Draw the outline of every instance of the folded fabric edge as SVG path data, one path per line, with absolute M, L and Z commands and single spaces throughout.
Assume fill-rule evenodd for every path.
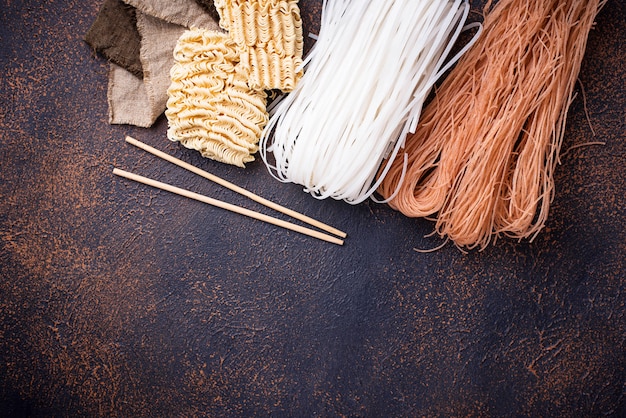
M 83 39 L 95 53 L 129 71 L 138 77 L 144 77 L 139 57 L 140 43 L 140 35 L 136 27 L 135 8 L 125 3 L 121 0 L 105 0 L 92 24 L 85 34 Z
M 220 30 L 217 21 L 201 6 L 194 0 L 178 0 L 174 2 L 167 0 L 122 0 L 127 4 L 148 15 L 168 22 L 189 28 L 196 27 L 206 29 Z
M 107 98 L 109 110 L 108 121 L 111 124 L 127 124 L 147 128 L 151 127 L 162 112 L 156 114 L 150 107 L 148 98 L 143 80 L 135 76 L 131 73 L 123 68 L 113 63 L 109 63 L 109 72 Z

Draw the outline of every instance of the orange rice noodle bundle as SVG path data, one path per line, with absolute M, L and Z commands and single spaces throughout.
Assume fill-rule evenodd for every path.
M 597 0 L 500 0 L 494 7 L 489 1 L 485 9 L 484 31 L 479 39 L 463 57 L 442 84 L 431 103 L 425 108 L 415 133 L 407 137 L 405 148 L 408 165 L 404 173 L 404 155 L 398 155 L 378 191 L 385 197 L 390 198 L 390 205 L 409 217 L 424 217 L 436 215 L 436 232 L 443 237 L 449 237 L 458 247 L 485 248 L 491 240 L 501 235 L 519 239 L 535 237 L 545 224 L 554 191 L 553 175 L 562 142 L 567 114 L 585 50 L 588 35 L 596 15 L 604 2 Z

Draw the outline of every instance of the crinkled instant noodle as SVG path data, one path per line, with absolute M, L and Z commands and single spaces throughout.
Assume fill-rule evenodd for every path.
M 180 141 L 185 147 L 198 150 L 206 157 L 226 163 L 242 167 L 247 163 L 254 160 L 253 154 L 257 152 L 259 138 L 268 119 L 266 108 L 266 92 L 249 88 L 247 81 L 247 76 L 239 64 L 239 53 L 233 40 L 225 33 L 193 29 L 185 32 L 178 41 L 174 54 L 176 63 L 171 70 L 171 84 L 168 90 L 168 98 L 166 114 L 169 125 L 167 136 L 171 141 Z
M 251 88 L 268 90 L 277 89 L 286 92 L 292 91 L 302 75 L 302 62 L 303 46 L 302 23 L 297 0 L 216 0 L 215 5 L 220 15 L 220 26 L 227 30 L 237 45 L 241 59 L 241 64 L 244 70 L 249 72 L 248 82 Z

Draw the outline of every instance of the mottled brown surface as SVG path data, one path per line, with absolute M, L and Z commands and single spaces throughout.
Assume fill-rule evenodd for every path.
M 436 246 L 437 240 L 422 237 L 433 228 L 429 221 L 408 219 L 386 207 L 372 203 L 353 206 L 337 201 L 316 201 L 296 186 L 276 183 L 258 161 L 244 170 L 208 161 L 165 140 L 166 122 L 162 117 L 151 130 L 106 124 L 106 64 L 81 40 L 98 12 L 99 2 L 27 2 L 5 1 L 0 11 L 0 110 L 0 415 L 19 416 L 451 416 L 626 416 L 625 219 L 626 159 L 626 6 L 623 1 L 609 0 L 593 32 L 580 77 L 587 98 L 588 122 L 580 93 L 571 108 L 563 150 L 594 140 L 607 143 L 575 148 L 564 154 L 556 175 L 557 190 L 548 225 L 533 244 L 502 241 L 484 251 L 464 255 L 452 246 L 424 255 L 412 249 Z M 123 143 L 127 133 L 258 193 L 349 231 L 345 247 L 323 243 L 112 176 L 114 165 L 256 209 L 253 204 Z M 300 2 L 306 31 L 317 31 L 321 0 Z

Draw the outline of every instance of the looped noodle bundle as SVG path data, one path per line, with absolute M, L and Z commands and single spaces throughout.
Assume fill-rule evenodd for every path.
M 235 44 L 227 34 L 199 29 L 192 29 L 185 32 L 178 41 L 174 52 L 175 64 L 171 69 L 171 84 L 168 90 L 168 98 L 166 114 L 169 126 L 167 133 L 168 138 L 173 141 L 180 141 L 185 147 L 198 150 L 203 156 L 226 163 L 242 167 L 246 163 L 254 160 L 253 154 L 257 152 L 259 138 L 268 119 L 266 108 L 266 92 L 252 89 L 247 85 L 247 75 L 239 64 L 239 55 Z
M 271 117 L 259 143 L 260 153 L 270 172 L 277 180 L 304 185 L 307 192 L 320 199 L 330 197 L 355 204 L 367 199 L 379 185 L 372 183 L 383 158 L 389 155 L 395 156 L 407 133 L 414 128 L 424 101 L 433 84 L 446 68 L 444 61 L 461 31 L 469 10 L 467 1 L 374 0 L 370 1 L 328 0 L 323 3 L 320 33 L 307 61 L 305 73 L 294 90 L 270 111 Z
M 220 15 L 220 26 L 229 31 L 239 50 L 242 68 L 249 73 L 249 82 L 250 87 L 261 90 L 277 89 L 286 92 L 292 91 L 302 75 L 302 61 L 303 47 L 302 24 L 297 0 L 216 0 L 215 5 Z
M 554 192 L 553 174 L 562 142 L 567 112 L 586 46 L 587 37 L 597 13 L 604 2 L 597 0 L 500 0 L 493 8 L 487 3 L 483 35 L 446 78 L 431 104 L 425 108 L 415 133 L 406 139 L 406 153 L 408 168 L 405 173 L 404 158 L 395 159 L 379 190 L 382 195 L 391 198 L 390 205 L 408 216 L 423 217 L 437 214 L 436 231 L 443 237 L 449 237 L 459 246 L 484 248 L 491 240 L 500 235 L 521 239 L 535 236 L 544 226 Z

